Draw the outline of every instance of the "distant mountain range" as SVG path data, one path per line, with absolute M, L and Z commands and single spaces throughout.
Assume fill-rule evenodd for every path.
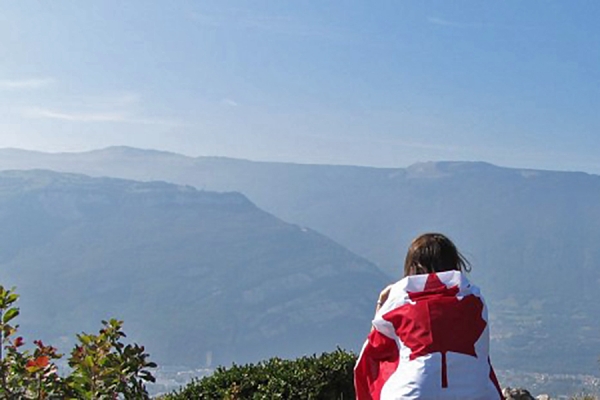
M 6 149 L 0 151 L 0 169 L 22 169 L 41 168 L 99 176 L 107 176 L 146 181 L 161 180 L 195 187 L 201 190 L 241 192 L 260 208 L 286 221 L 316 230 L 379 266 L 392 280 L 399 277 L 406 248 L 413 237 L 425 231 L 441 231 L 451 236 L 473 264 L 473 278 L 483 289 L 490 307 L 492 323 L 493 355 L 498 368 L 548 372 L 594 373 L 598 371 L 597 357 L 600 352 L 600 324 L 597 307 L 600 299 L 600 177 L 588 174 L 503 168 L 484 163 L 462 162 L 436 162 L 417 164 L 407 168 L 377 168 L 256 162 L 214 157 L 188 157 L 172 153 L 117 147 L 82 153 L 49 154 Z
M 76 333 L 97 331 L 101 320 L 113 317 L 125 319 L 125 331 L 134 339 L 146 345 L 154 360 L 162 364 L 195 366 L 257 360 L 276 355 L 290 357 L 335 349 L 336 345 L 357 349 L 368 331 L 376 297 L 387 278 L 374 265 L 314 231 L 286 223 L 259 209 L 239 193 L 215 193 L 159 182 L 145 183 L 106 178 L 97 178 L 39 170 L 0 172 L 0 283 L 9 287 L 15 284 L 22 297 L 21 327 L 29 339 L 40 338 L 64 347 Z

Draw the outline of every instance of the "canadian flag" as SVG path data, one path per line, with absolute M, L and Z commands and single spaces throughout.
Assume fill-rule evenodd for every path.
M 373 323 L 373 328 L 364 345 L 355 368 L 354 377 L 357 400 L 435 399 L 476 400 L 494 400 L 503 399 L 499 385 L 489 359 L 489 333 L 487 308 L 478 288 L 470 283 L 461 271 L 447 271 L 446 272 L 408 276 L 393 285 L 388 298 L 376 314 Z

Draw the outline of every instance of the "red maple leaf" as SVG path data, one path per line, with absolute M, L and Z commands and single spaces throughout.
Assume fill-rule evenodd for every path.
M 460 299 L 456 297 L 459 291 L 458 286 L 448 287 L 441 282 L 436 274 L 432 273 L 428 276 L 424 290 L 420 292 L 409 292 L 408 295 L 415 304 L 406 304 L 385 314 L 383 318 L 393 324 L 399 337 L 405 345 L 411 349 L 410 360 L 429 354 L 439 352 L 442 356 L 442 387 L 447 387 L 446 353 L 450 351 L 477 357 L 474 346 L 486 327 L 487 323 L 482 317 L 483 304 L 480 298 L 474 295 L 468 295 Z

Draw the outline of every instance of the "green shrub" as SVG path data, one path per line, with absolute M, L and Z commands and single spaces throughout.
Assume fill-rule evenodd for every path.
M 224 399 L 234 400 L 243 399 L 297 399 L 350 400 L 355 398 L 353 383 L 353 370 L 356 360 L 356 355 L 338 348 L 335 352 L 304 357 L 294 360 L 286 360 L 274 358 L 256 364 L 234 365 L 229 368 L 218 367 L 212 375 L 193 382 L 179 391 L 162 397 L 164 400 L 203 399 L 209 400 Z
M 154 363 L 147 361 L 148 354 L 144 353 L 144 346 L 132 345 L 125 345 L 120 341 L 125 335 L 122 330 L 122 322 L 112 319 L 108 321 L 102 321 L 104 327 L 97 336 L 83 333 L 77 336 L 80 343 L 74 348 L 69 359 L 69 365 L 72 369 L 71 373 L 66 379 L 67 384 L 76 398 L 89 399 L 100 399 L 107 395 L 115 397 L 119 393 L 126 399 L 145 399 L 149 397 L 143 382 L 148 381 L 154 382 L 154 378 L 147 368 L 157 367 Z
M 82 399 L 86 400 L 107 399 L 150 399 L 143 382 L 154 381 L 154 376 L 146 369 L 156 367 L 155 363 L 149 362 L 143 347 L 136 345 L 125 345 L 121 341 L 125 335 L 122 329 L 122 321 L 113 320 L 102 322 L 104 326 L 97 335 L 83 333 L 77 336 L 79 342 L 72 351 L 68 362 L 72 372 L 65 377 L 59 375 L 55 361 L 63 356 L 53 347 L 44 345 L 41 341 L 34 341 L 34 350 L 23 350 L 25 343 L 24 339 L 17 335 L 18 327 L 13 321 L 19 314 L 19 308 L 14 306 L 19 296 L 11 289 L 6 289 L 0 285 L 0 399 Z

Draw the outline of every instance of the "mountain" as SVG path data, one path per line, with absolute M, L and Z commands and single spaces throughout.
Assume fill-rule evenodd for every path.
M 84 153 L 47 154 L 10 150 L 0 151 L 0 168 L 43 168 L 141 180 L 158 179 L 208 190 L 241 192 L 259 207 L 286 221 L 315 229 L 356 253 L 374 262 L 394 280 L 399 277 L 406 249 L 412 238 L 425 231 L 440 231 L 449 235 L 473 264 L 472 278 L 481 287 L 488 301 L 492 323 L 492 354 L 498 368 L 560 373 L 597 373 L 600 348 L 600 324 L 597 307 L 600 302 L 600 183 L 600 177 L 578 172 L 557 172 L 504 168 L 481 162 L 433 162 L 417 164 L 406 168 L 381 168 L 273 163 L 210 157 L 193 158 L 171 153 L 118 147 Z
M 20 324 L 27 337 L 43 339 L 62 346 L 68 346 L 68 338 L 81 331 L 93 332 L 99 328 L 101 320 L 113 317 L 125 319 L 125 329 L 133 339 L 145 344 L 153 359 L 161 364 L 199 366 L 208 362 L 219 363 L 254 361 L 275 355 L 290 357 L 334 349 L 336 345 L 357 349 L 368 331 L 376 296 L 385 283 L 385 276 L 373 265 L 315 231 L 286 223 L 261 210 L 240 193 L 216 193 L 160 182 L 147 183 L 36 170 L 0 172 L 0 283 L 8 287 L 15 285 L 22 296 Z

